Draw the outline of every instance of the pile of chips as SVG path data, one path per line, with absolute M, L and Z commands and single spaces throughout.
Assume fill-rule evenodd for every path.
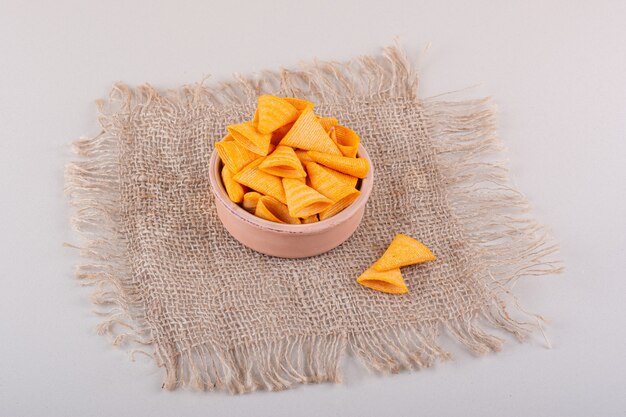
M 356 184 L 369 173 L 369 164 L 366 159 L 358 157 L 359 136 L 349 128 L 339 125 L 337 119 L 330 117 L 320 117 L 315 114 L 313 103 L 298 98 L 286 98 L 264 95 L 259 97 L 258 104 L 253 120 L 227 127 L 228 135 L 214 145 L 223 163 L 222 181 L 230 199 L 258 217 L 279 223 L 294 224 L 312 223 L 332 217 L 353 203 L 361 195 Z

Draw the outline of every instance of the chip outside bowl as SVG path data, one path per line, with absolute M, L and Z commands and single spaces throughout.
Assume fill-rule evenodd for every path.
M 372 163 L 365 149 L 361 144 L 358 153 L 359 157 L 366 158 L 370 164 L 370 170 L 368 174 L 361 182 L 361 195 L 348 207 L 333 217 L 316 223 L 291 225 L 272 222 L 256 217 L 229 199 L 221 179 L 221 161 L 218 154 L 214 149 L 210 159 L 209 179 L 214 196 L 215 206 L 218 216 L 224 227 L 237 241 L 254 250 L 268 255 L 286 258 L 303 258 L 317 255 L 330 251 L 345 241 L 352 235 L 359 225 L 365 212 L 365 208 L 373 187 L 374 176 Z

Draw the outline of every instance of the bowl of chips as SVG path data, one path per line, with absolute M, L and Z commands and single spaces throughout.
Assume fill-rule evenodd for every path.
M 216 144 L 209 163 L 209 177 L 218 217 L 228 232 L 243 245 L 267 255 L 289 258 L 302 258 L 318 255 L 337 247 L 352 235 L 362 220 L 367 202 L 373 187 L 373 174 L 370 159 L 357 134 L 348 127 L 340 125 L 335 118 L 317 116 L 313 110 L 313 103 L 301 99 L 261 96 L 253 119 L 243 123 L 227 126 L 228 134 Z

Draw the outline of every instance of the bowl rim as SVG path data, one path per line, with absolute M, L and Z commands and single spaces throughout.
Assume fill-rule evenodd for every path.
M 313 234 L 323 232 L 349 219 L 358 211 L 364 207 L 368 200 L 373 189 L 374 177 L 374 168 L 368 153 L 364 146 L 360 144 L 357 152 L 357 156 L 367 159 L 370 167 L 369 171 L 365 178 L 361 179 L 360 195 L 352 204 L 336 215 L 324 220 L 308 224 L 284 224 L 274 222 L 257 217 L 247 211 L 237 204 L 231 201 L 227 194 L 221 178 L 220 169 L 222 163 L 216 149 L 214 148 L 210 158 L 209 167 L 209 178 L 211 187 L 214 195 L 230 213 L 242 221 L 262 230 L 267 230 L 279 233 L 296 234 Z

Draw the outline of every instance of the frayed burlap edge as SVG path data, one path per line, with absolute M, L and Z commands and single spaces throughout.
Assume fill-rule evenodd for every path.
M 115 85 L 108 101 L 98 101 L 103 132 L 93 138 L 83 138 L 74 143 L 74 150 L 80 158 L 66 167 L 66 191 L 75 210 L 72 223 L 83 239 L 78 248 L 86 262 L 77 268 L 76 276 L 88 285 L 96 285 L 91 301 L 103 308 L 97 312 L 107 318 L 98 328 L 98 333 L 111 335 L 114 345 L 125 345 L 154 359 L 166 372 L 163 386 L 169 390 L 181 385 L 191 385 L 200 389 L 218 388 L 237 393 L 262 389 L 279 390 L 298 384 L 340 380 L 340 362 L 347 346 L 371 369 L 388 373 L 429 366 L 437 360 L 451 357 L 438 343 L 440 330 L 445 329 L 451 337 L 477 354 L 499 350 L 504 340 L 486 331 L 485 327 L 504 329 L 521 340 L 541 325 L 541 316 L 529 314 L 520 308 L 511 290 L 521 276 L 553 274 L 561 271 L 560 263 L 548 259 L 559 248 L 551 242 L 544 228 L 530 218 L 527 200 L 510 185 L 504 164 L 486 160 L 498 152 L 499 142 L 496 135 L 494 111 L 487 100 L 448 102 L 417 99 L 418 78 L 399 47 L 388 47 L 380 57 L 360 57 L 348 63 L 316 62 L 300 69 L 265 72 L 254 78 L 235 77 L 236 81 L 211 87 L 200 84 L 160 93 L 148 85 L 133 89 L 121 84 Z M 441 176 L 446 185 L 449 206 L 476 251 L 476 269 L 486 274 L 485 283 L 492 292 L 491 303 L 465 316 L 364 335 L 315 335 L 227 348 L 212 346 L 189 346 L 182 354 L 155 342 L 144 313 L 143 302 L 127 254 L 127 244 L 120 226 L 120 192 L 119 139 L 125 124 L 137 109 L 147 109 L 153 105 L 180 110 L 199 104 L 212 106 L 250 104 L 261 93 L 289 95 L 320 101 L 342 101 L 358 98 L 404 97 L 415 100 L 422 110 L 421 126 L 435 148 Z M 508 313 L 507 306 L 514 307 L 532 320 L 521 320 Z

